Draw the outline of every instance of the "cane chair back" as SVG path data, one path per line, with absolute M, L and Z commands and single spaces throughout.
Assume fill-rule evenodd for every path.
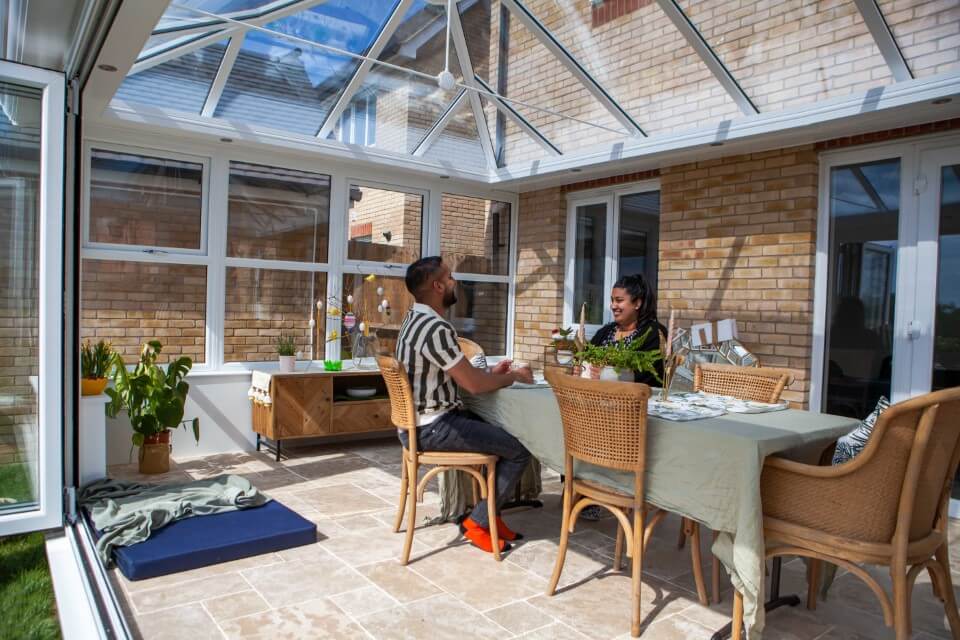
M 396 427 L 409 430 L 412 437 L 416 432 L 416 411 L 410 382 L 404 367 L 394 357 L 381 355 L 376 358 L 387 388 L 391 403 L 391 419 Z
M 647 416 L 647 403 L 651 389 L 646 385 L 634 383 L 592 380 L 569 375 L 550 369 L 545 375 L 552 387 L 560 409 L 566 451 L 575 458 L 597 465 L 625 471 L 643 472 L 645 464 L 645 451 Z
M 473 360 L 472 359 L 476 356 L 484 353 L 482 347 L 475 342 L 466 338 L 458 337 L 457 341 L 468 362 Z
M 714 394 L 731 396 L 744 400 L 769 403 L 779 402 L 782 390 L 794 380 L 792 374 L 785 370 L 774 368 L 746 367 L 716 364 L 698 364 L 695 369 L 694 382 L 694 391 L 701 391 Z

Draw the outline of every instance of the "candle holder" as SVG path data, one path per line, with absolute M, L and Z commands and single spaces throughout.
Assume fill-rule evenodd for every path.
M 669 391 L 673 381 L 674 376 L 678 367 L 684 362 L 685 356 L 681 353 L 674 353 L 663 357 L 664 367 L 663 382 L 660 399 L 665 402 L 669 399 Z

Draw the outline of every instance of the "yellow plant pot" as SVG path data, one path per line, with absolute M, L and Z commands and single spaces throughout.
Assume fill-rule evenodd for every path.
M 81 378 L 81 394 L 84 396 L 90 396 L 101 395 L 108 384 L 108 378 Z

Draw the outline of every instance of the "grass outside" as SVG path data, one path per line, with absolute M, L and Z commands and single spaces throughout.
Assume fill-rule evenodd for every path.
M 28 474 L 29 470 L 26 463 L 0 463 L 0 508 L 24 502 L 32 502 L 35 498 L 32 494 L 32 489 Z
M 0 613 L 0 640 L 48 640 L 61 638 L 51 578 L 46 556 L 43 535 L 38 533 L 0 538 Z

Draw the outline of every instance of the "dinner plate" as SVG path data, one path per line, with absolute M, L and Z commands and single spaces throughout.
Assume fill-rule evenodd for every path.
M 725 408 L 732 413 L 742 413 L 746 414 L 753 413 L 760 413 L 778 411 L 787 409 L 789 405 L 788 401 L 783 400 L 778 403 L 766 403 L 751 401 L 738 401 L 729 403 Z
M 377 388 L 364 388 L 357 387 L 353 388 L 347 388 L 346 393 L 349 397 L 358 398 L 369 398 L 375 396 L 377 392 Z

